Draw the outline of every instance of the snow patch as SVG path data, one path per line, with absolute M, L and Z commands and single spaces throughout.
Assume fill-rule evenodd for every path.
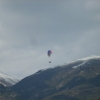
M 81 64 L 80 64 L 77 66 L 72 67 L 73 69 L 74 67 L 74 69 L 82 66 L 86 64 L 88 62 L 86 61 L 84 62 Z
M 98 56 L 92 55 L 92 56 L 80 59 L 77 60 L 84 60 L 82 61 L 87 60 L 98 59 L 100 59 L 100 56 Z
M 76 62 L 79 61 L 84 61 L 82 63 L 76 66 L 72 67 L 73 68 L 77 68 L 82 66 L 86 64 L 89 64 L 89 62 L 87 61 L 92 60 L 99 59 L 100 61 L 100 56 L 93 56 L 95 55 L 88 57 L 81 59 L 76 60 Z M 75 61 L 74 62 L 75 64 Z

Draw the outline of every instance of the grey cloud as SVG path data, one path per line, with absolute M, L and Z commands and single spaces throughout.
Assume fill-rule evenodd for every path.
M 99 55 L 100 53 L 99 51 L 100 47 L 98 44 L 100 40 L 99 41 L 100 34 L 99 36 L 100 30 L 99 31 L 100 24 L 100 20 L 98 16 L 100 16 L 100 8 L 98 7 L 100 4 L 98 0 L 92 1 L 94 0 L 75 0 L 77 1 L 70 0 L 64 1 L 66 0 L 60 1 L 34 1 L 28 0 L 30 1 L 24 0 L 14 1 L 10 0 L 9 2 L 6 0 L 2 0 L 0 4 L 0 61 L 1 61 L 0 65 L 1 71 L 7 72 L 8 74 L 12 74 L 17 75 L 20 77 L 24 77 L 35 72 L 40 69 L 45 68 L 51 67 L 56 65 L 65 63 L 74 59 L 78 59 L 84 57 L 92 55 Z M 52 55 L 50 59 L 48 59 L 48 57 L 46 53 L 48 49 L 52 49 L 54 53 Z M 51 66 L 48 62 L 49 60 L 52 60 Z M 23 71 L 24 69 L 29 70 L 24 72 Z M 9 66 L 9 70 L 7 69 Z M 16 69 L 20 68 L 20 70 Z

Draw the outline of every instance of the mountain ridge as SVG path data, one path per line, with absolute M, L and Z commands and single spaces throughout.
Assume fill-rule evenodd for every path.
M 66 100 L 64 99 L 71 100 L 84 100 L 85 97 L 85 100 L 90 100 L 94 98 L 94 100 L 99 100 L 100 96 L 100 56 L 96 56 L 94 57 L 90 57 L 87 59 L 80 59 L 70 63 L 59 66 L 55 66 L 54 68 L 42 69 L 32 75 L 26 77 L 12 87 L 13 91 L 15 91 L 20 94 L 18 100 L 23 100 L 21 99 L 28 100 Z M 92 92 L 90 91 L 94 89 L 94 91 Z M 93 94 L 94 92 L 95 90 L 95 94 Z M 87 94 L 85 93 L 86 91 L 87 93 Z M 83 95 L 84 93 L 84 97 Z

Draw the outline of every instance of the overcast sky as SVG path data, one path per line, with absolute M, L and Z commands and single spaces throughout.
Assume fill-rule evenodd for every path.
M 32 74 L 36 72 L 41 69 L 53 67 L 57 65 L 61 65 L 77 59 L 79 59 L 90 56 L 95 55 L 100 55 L 100 0 L 0 0 L 0 71 L 1 71 L 7 74 L 19 77 L 19 78 L 23 78 Z M 47 52 L 50 48 L 53 52 L 53 53 L 50 58 L 47 56 Z M 47 63 L 51 60 L 52 63 Z

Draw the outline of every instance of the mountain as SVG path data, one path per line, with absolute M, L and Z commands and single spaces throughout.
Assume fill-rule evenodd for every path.
M 94 57 L 90 57 L 70 62 L 70 63 L 59 66 L 56 66 L 56 67 L 43 70 L 40 70 L 34 74 L 23 79 L 12 87 L 12 90 L 19 94 L 16 100 L 100 100 L 100 56 L 92 56 Z
M 16 84 L 16 83 L 20 80 L 13 77 L 3 73 L 4 72 L 0 72 L 0 100 L 15 100 L 17 95 L 18 95 L 18 94 L 10 89 L 11 87 L 12 86 Z
M 11 86 L 16 84 L 19 80 L 13 77 L 3 73 L 4 72 L 0 72 L 0 84 L 1 84 L 7 87 Z

